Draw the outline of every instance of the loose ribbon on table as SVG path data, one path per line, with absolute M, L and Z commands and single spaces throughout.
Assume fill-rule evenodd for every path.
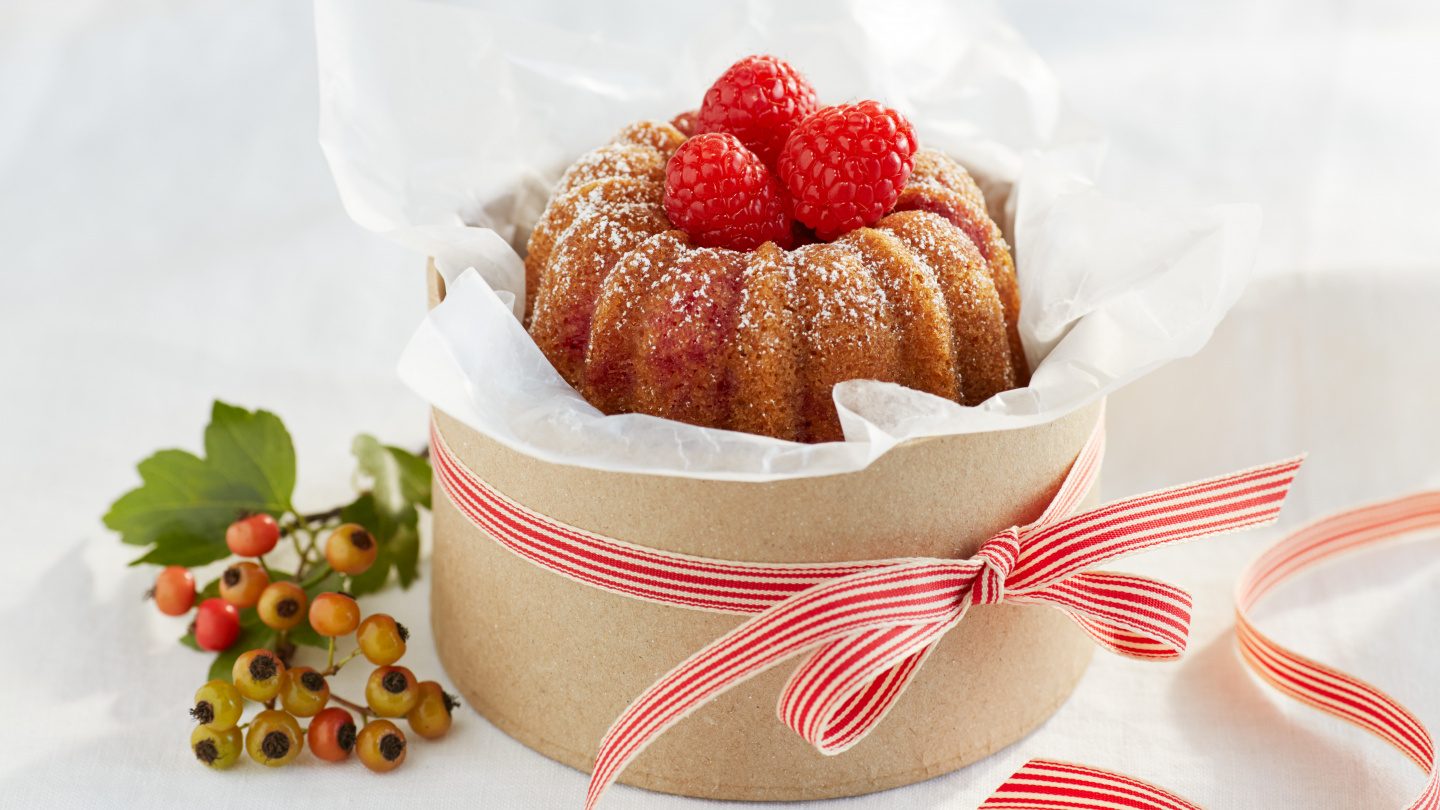
M 602 739 L 587 794 L 587 810 L 635 756 L 660 734 L 717 695 L 794 656 L 809 653 L 790 678 L 779 699 L 778 717 L 823 754 L 837 754 L 856 744 L 885 716 L 938 642 L 974 605 L 1033 604 L 1059 608 L 1103 647 L 1127 656 L 1151 660 L 1175 659 L 1185 650 L 1192 602 L 1184 590 L 1146 577 L 1088 570 L 1093 566 L 1152 548 L 1266 524 L 1275 519 L 1302 460 L 1296 458 L 1127 499 L 1072 515 L 1095 480 L 1105 444 L 1102 419 L 1075 460 L 1055 496 L 1034 522 L 997 532 L 969 560 L 912 558 L 817 564 L 726 562 L 646 548 L 560 523 L 514 502 L 467 470 L 432 427 L 436 476 L 457 508 L 498 543 L 525 559 L 574 580 L 612 592 L 663 604 L 753 616 L 674 668 L 631 704 Z M 1187 807 L 1191 805 L 1154 803 L 1151 807 Z
M 1339 513 L 1314 523 L 1286 537 L 1253 562 L 1240 577 L 1236 593 L 1236 638 L 1243 660 L 1259 676 L 1285 694 L 1367 730 L 1394 746 L 1418 765 L 1428 778 L 1423 792 L 1408 806 L 1409 810 L 1440 810 L 1440 769 L 1431 735 L 1414 714 L 1372 685 L 1299 654 L 1273 641 L 1256 628 L 1249 615 L 1260 599 L 1278 585 L 1313 566 L 1360 549 L 1422 531 L 1440 528 L 1440 492 L 1424 492 Z

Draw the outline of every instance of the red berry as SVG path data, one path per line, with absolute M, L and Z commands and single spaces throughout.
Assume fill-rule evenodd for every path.
M 772 165 L 790 133 L 799 122 L 817 108 L 815 91 L 804 77 L 787 62 L 772 56 L 757 55 L 744 58 L 727 69 L 707 91 L 695 119 L 695 133 L 722 132 L 734 135 L 767 164 Z
M 871 100 L 852 104 L 825 107 L 808 117 L 792 132 L 777 161 L 778 174 L 790 196 L 795 217 L 826 241 L 858 228 L 875 224 L 892 208 L 911 173 L 917 144 L 911 124 L 897 112 Z
M 666 212 L 672 223 L 686 232 L 694 243 L 700 246 L 750 250 L 770 240 L 788 246 L 791 232 L 789 211 L 779 183 L 767 167 L 731 134 L 709 133 L 690 138 L 679 147 L 667 164 L 664 203 Z
M 275 547 L 280 535 L 280 530 L 274 518 L 267 514 L 260 513 L 237 520 L 229 526 L 226 532 L 226 542 L 231 552 L 241 557 L 257 557 L 269 552 Z
M 210 598 L 203 601 L 199 607 L 194 626 L 194 634 L 196 642 L 202 649 L 213 651 L 223 651 L 234 644 L 240 633 L 239 613 L 235 606 L 220 598 Z
M 181 566 L 168 566 L 156 578 L 151 594 L 158 608 L 164 615 L 177 616 L 188 612 L 194 604 L 195 594 L 195 584 L 193 576 L 187 569 Z
M 308 744 L 312 752 L 321 759 L 332 762 L 338 762 L 347 759 L 354 748 L 357 732 L 351 715 L 343 709 L 331 706 L 318 713 L 310 722 L 307 732 Z

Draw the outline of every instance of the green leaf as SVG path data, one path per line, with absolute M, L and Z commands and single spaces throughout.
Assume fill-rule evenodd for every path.
M 289 631 L 288 640 L 298 646 L 305 646 L 322 649 L 326 649 L 330 640 L 321 636 L 306 622 L 302 622 Z
M 195 566 L 229 556 L 223 537 L 226 527 L 244 513 L 267 512 L 276 516 L 290 509 L 296 474 L 293 442 L 280 419 L 266 411 L 249 411 L 216 401 L 205 434 L 205 459 L 183 450 L 161 450 L 138 464 L 142 485 L 121 496 L 103 518 L 105 525 L 120 534 L 123 543 L 155 547 L 135 562 Z
M 352 441 L 352 453 L 356 457 L 359 473 L 371 480 L 376 509 L 387 514 L 394 514 L 400 511 L 407 502 L 405 490 L 400 481 L 401 474 L 399 463 L 378 440 L 368 434 L 360 434 Z
M 429 509 L 431 505 L 432 481 L 432 469 L 428 460 L 403 449 L 387 445 L 386 449 L 399 467 L 399 484 L 406 499 L 413 504 Z
M 277 512 L 289 509 L 296 481 L 296 459 L 290 434 L 278 416 L 265 410 L 250 411 L 218 401 L 213 404 L 211 421 L 205 432 L 205 447 L 209 463 L 230 471 L 231 475 L 254 487 Z
M 432 470 L 427 460 L 398 447 L 382 445 L 376 438 L 361 433 L 352 442 L 352 453 L 357 457 L 359 472 L 373 482 L 372 490 L 375 494 L 379 508 L 391 514 L 399 514 L 407 504 L 429 508 L 430 504 Z
M 223 533 L 221 543 L 196 542 L 194 536 L 184 532 L 173 532 L 159 537 L 150 551 L 128 564 L 132 566 L 144 564 L 161 565 L 181 565 L 191 569 L 229 556 L 230 551 L 223 541 Z
M 409 513 L 409 519 L 401 521 L 394 536 L 389 541 L 391 558 L 402 588 L 407 590 L 418 577 L 418 566 L 420 546 L 420 538 L 418 528 L 418 513 L 412 508 Z

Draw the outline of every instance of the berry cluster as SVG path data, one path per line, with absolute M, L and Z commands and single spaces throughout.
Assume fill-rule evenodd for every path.
M 912 170 L 917 143 L 912 126 L 901 114 L 874 101 L 817 108 L 815 91 L 799 72 L 782 60 L 769 56 L 750 56 L 731 66 L 708 90 L 692 121 L 693 133 L 679 148 L 667 164 L 664 203 L 667 216 L 698 245 L 745 250 L 770 241 L 789 248 L 801 237 L 796 221 L 822 240 L 831 240 L 857 228 L 874 224 L 892 208 Z
M 405 653 L 408 631 L 388 614 L 373 614 L 360 621 L 358 605 L 347 594 L 323 593 L 314 600 L 309 614 L 312 629 L 332 640 L 326 669 L 287 665 L 276 652 L 265 648 L 249 650 L 234 660 L 230 680 L 211 680 L 197 690 L 190 714 L 199 723 L 189 742 L 197 760 L 211 768 L 226 769 L 237 763 L 242 747 L 255 762 L 274 768 L 291 763 L 307 744 L 317 758 L 340 763 L 354 753 L 367 768 L 378 773 L 393 770 L 404 762 L 407 750 L 407 736 L 390 718 L 405 718 L 413 732 L 429 740 L 444 737 L 451 725 L 456 700 L 433 681 L 418 682 L 410 669 L 395 665 Z M 333 695 L 327 679 L 360 654 L 376 666 L 366 682 L 364 706 Z M 334 638 L 355 633 L 358 647 L 341 661 L 334 661 Z M 265 706 L 246 723 L 240 723 L 248 699 Z M 366 722 L 359 729 L 345 706 L 358 713 Z M 301 728 L 300 718 L 309 719 L 308 727 Z
M 370 569 L 380 549 L 373 535 L 357 523 L 335 525 L 323 542 L 323 559 L 315 558 L 316 532 L 302 520 L 284 530 L 268 513 L 245 516 L 230 525 L 224 538 L 231 553 L 244 559 L 227 566 L 216 584 L 219 596 L 203 599 L 196 610 L 191 631 L 196 647 L 219 652 L 233 647 L 242 634 L 242 611 L 254 610 L 257 620 L 274 632 L 275 646 L 251 649 L 234 658 L 229 680 L 213 679 L 199 688 L 190 715 L 199 723 L 189 742 L 196 759 L 211 768 L 226 769 L 238 762 L 242 747 L 254 761 L 276 768 L 295 760 L 306 744 L 320 759 L 335 762 L 347 759 L 353 751 L 368 769 L 378 772 L 393 770 L 406 760 L 407 737 L 391 718 L 406 718 L 412 732 L 430 740 L 445 736 L 457 701 L 433 681 L 420 682 L 408 668 L 396 665 L 406 652 L 409 631 L 389 615 L 377 613 L 363 617 L 356 599 L 341 591 L 324 591 L 308 599 L 305 582 L 323 583 L 338 575 L 342 584 Z M 189 613 L 197 598 L 194 575 L 182 566 L 170 566 L 160 572 L 150 593 L 161 612 L 175 617 Z M 331 693 L 328 679 L 359 655 L 375 666 L 366 683 L 363 706 Z M 308 620 L 308 628 L 328 646 L 325 669 L 293 665 L 295 647 L 287 638 Z M 275 572 L 264 560 L 284 534 L 308 534 L 309 548 L 295 542 L 301 562 L 293 577 Z M 357 647 L 338 662 L 335 657 L 337 639 L 354 634 Z M 246 723 L 240 723 L 248 700 L 264 707 Z M 357 712 L 365 723 L 358 730 L 350 710 Z M 298 718 L 310 719 L 303 729 Z M 322 525 L 333 516 L 321 515 Z
M 218 582 L 218 597 L 203 599 L 198 608 L 191 628 L 196 646 L 218 652 L 230 648 L 241 635 L 241 610 L 254 609 L 261 623 L 283 634 L 304 621 L 308 598 L 298 575 L 334 572 L 346 577 L 362 574 L 375 563 L 380 548 L 372 535 L 362 526 L 348 522 L 332 530 L 323 546 L 324 571 L 311 564 L 309 549 L 300 550 L 301 566 L 294 578 L 278 578 L 263 557 L 274 549 L 283 533 L 277 521 L 268 514 L 254 514 L 233 522 L 226 531 L 226 543 L 233 555 L 254 559 L 238 561 L 225 569 Z M 161 612 L 174 617 L 190 612 L 197 595 L 194 575 L 181 565 L 164 567 L 148 594 Z M 309 607 L 312 624 L 317 612 L 344 611 L 328 600 L 322 607 L 319 599 Z M 358 609 L 350 602 L 358 623 Z M 309 531 L 299 526 L 294 531 Z

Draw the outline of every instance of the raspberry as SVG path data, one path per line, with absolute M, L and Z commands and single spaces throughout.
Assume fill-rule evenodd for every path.
M 684 142 L 668 161 L 663 205 L 671 222 L 686 232 L 694 243 L 700 246 L 750 250 L 770 240 L 788 246 L 792 229 L 788 207 L 779 183 L 767 167 L 731 134 L 711 133 L 694 136 Z
M 873 100 L 853 104 L 825 107 L 808 117 L 792 132 L 778 158 L 777 172 L 790 195 L 795 218 L 814 230 L 819 239 L 831 240 L 854 229 L 875 224 L 892 208 L 912 170 L 917 144 L 912 126 L 903 116 Z
M 768 165 L 772 165 L 790 133 L 801 120 L 817 108 L 815 91 L 804 77 L 785 61 L 771 56 L 749 56 L 737 62 L 724 72 L 707 91 L 694 121 L 695 133 L 723 132 L 734 135 Z

